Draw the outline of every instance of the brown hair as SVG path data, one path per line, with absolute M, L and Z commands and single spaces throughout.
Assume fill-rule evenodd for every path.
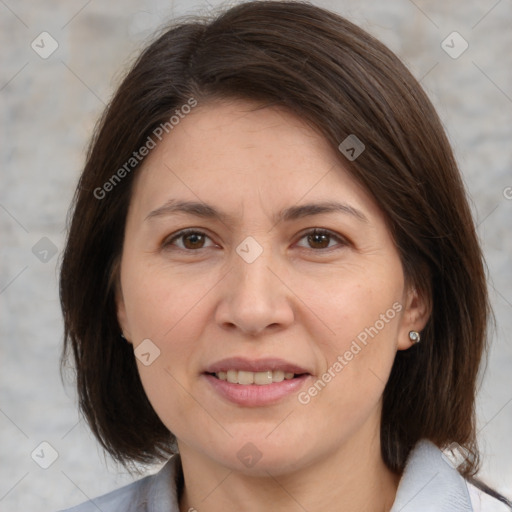
M 76 192 L 70 229 L 61 269 L 60 293 L 65 329 L 63 366 L 72 350 L 76 371 L 80 407 L 98 440 L 114 458 L 126 464 L 132 461 L 149 462 L 165 458 L 176 450 L 175 439 L 156 415 L 142 388 L 131 344 L 122 341 L 116 314 L 115 291 L 126 218 L 135 170 L 126 173 L 109 188 L 109 194 L 97 193 L 146 141 L 156 128 L 193 97 L 200 104 L 215 98 L 239 98 L 287 107 L 319 131 L 334 148 L 353 133 L 365 144 L 365 151 L 352 163 L 339 153 L 343 165 L 371 193 L 387 218 L 409 282 L 428 297 L 433 312 L 422 334 L 422 342 L 408 350 L 398 352 L 384 393 L 381 429 L 382 458 L 391 470 L 401 473 L 410 450 L 419 439 L 428 438 L 441 448 L 455 442 L 472 454 L 459 469 L 466 476 L 473 474 L 478 466 L 474 406 L 478 372 L 486 344 L 486 328 L 489 309 L 482 256 L 460 175 L 438 115 L 416 80 L 394 54 L 375 38 L 337 14 L 302 2 L 258 1 L 242 3 L 211 18 L 186 18 L 161 34 L 139 57 L 117 91 L 98 124 Z

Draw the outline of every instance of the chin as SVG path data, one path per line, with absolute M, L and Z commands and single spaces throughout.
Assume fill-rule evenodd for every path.
M 210 457 L 218 463 L 235 472 L 250 476 L 277 476 L 291 473 L 300 469 L 308 463 L 309 456 L 303 451 L 305 447 L 303 443 L 294 443 L 294 445 L 284 446 L 281 442 L 275 443 L 258 437 L 255 441 L 251 441 L 249 437 L 244 437 L 244 440 L 231 440 L 229 447 L 225 447 L 222 453 L 211 453 Z

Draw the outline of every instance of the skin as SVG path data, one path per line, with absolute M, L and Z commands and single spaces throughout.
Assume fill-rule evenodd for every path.
M 259 108 L 242 100 L 202 103 L 175 127 L 150 154 L 136 179 L 125 232 L 118 298 L 118 317 L 126 339 L 136 347 L 148 337 L 161 353 L 148 367 L 136 360 L 146 394 L 161 420 L 177 437 L 186 482 L 179 509 L 186 511 L 193 507 L 200 512 L 281 510 L 289 512 L 331 510 L 334 504 L 344 511 L 383 511 L 391 509 L 399 479 L 382 462 L 379 436 L 382 395 L 397 350 L 409 349 L 409 330 L 421 331 L 429 316 L 427 301 L 406 283 L 401 262 L 383 215 L 373 198 L 343 169 L 343 157 L 301 119 L 281 108 Z M 302 390 L 306 390 L 346 352 L 357 335 L 373 324 L 396 302 L 402 308 L 307 405 L 299 402 L 295 392 L 271 406 L 245 407 L 231 403 L 215 392 L 202 374 L 207 365 L 227 357 L 242 356 L 251 359 L 278 357 L 308 369 L 312 374 Z M 284 208 L 323 201 L 340 201 L 362 212 L 366 221 L 346 212 L 328 212 L 275 223 L 272 217 Z M 187 213 L 150 214 L 171 199 L 204 202 L 230 215 L 225 219 L 207 218 Z M 253 237 L 264 251 L 250 264 L 235 251 L 247 236 Z M 236 455 L 250 441 L 262 456 L 256 464 L 247 468 Z M 183 228 L 195 228 L 207 236 L 172 238 Z M 330 231 L 332 236 L 307 237 L 312 227 Z

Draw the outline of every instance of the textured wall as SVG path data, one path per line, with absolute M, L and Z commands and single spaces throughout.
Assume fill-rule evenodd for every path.
M 155 27 L 179 14 L 210 9 L 210 2 L 127 0 L 121 3 L 78 0 L 36 2 L 0 0 L 2 135 L 0 206 L 1 403 L 0 408 L 0 510 L 55 510 L 103 493 L 132 479 L 105 461 L 101 451 L 78 417 L 72 388 L 61 384 L 57 368 L 62 332 L 57 287 L 57 266 L 63 245 L 66 213 L 83 160 L 85 145 L 98 115 L 111 95 L 123 69 Z M 479 434 L 485 459 L 482 476 L 498 489 L 512 496 L 512 389 L 510 375 L 512 368 L 512 239 L 511 235 L 512 199 L 512 0 L 483 0 L 479 2 L 428 0 L 390 0 L 386 2 L 323 0 L 316 4 L 338 11 L 379 37 L 406 62 L 436 104 L 451 139 L 467 185 L 489 268 L 490 290 L 498 322 L 488 367 L 479 397 Z M 450 36 L 442 49 L 441 42 L 455 30 L 463 37 Z M 48 469 L 40 468 L 55 456 L 59 456 Z

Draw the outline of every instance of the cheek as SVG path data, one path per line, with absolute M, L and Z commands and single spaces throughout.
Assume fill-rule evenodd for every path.
M 296 282 L 295 289 L 306 305 L 316 316 L 319 327 L 317 333 L 322 335 L 319 340 L 331 353 L 333 349 L 338 354 L 350 345 L 350 342 L 359 336 L 363 343 L 368 328 L 375 334 L 375 327 L 381 339 L 395 340 L 399 322 L 404 283 L 400 266 L 388 266 L 381 272 L 376 264 L 372 268 L 371 261 L 366 265 L 348 266 L 309 276 L 304 272 Z
M 186 273 L 156 265 L 138 264 L 126 258 L 122 276 L 122 284 L 127 316 L 135 348 L 144 340 L 149 339 L 157 347 L 152 349 L 158 355 L 147 367 L 141 360 L 137 359 L 138 370 L 144 390 L 155 411 L 169 429 L 174 432 L 182 432 L 181 418 L 186 418 L 197 405 L 190 397 L 190 379 L 197 348 L 197 340 L 201 338 L 201 333 L 211 312 L 205 296 L 218 280 L 214 273 L 191 276 L 190 272 Z
M 403 288 L 401 266 L 396 273 L 390 271 L 379 273 L 367 266 L 365 271 L 360 268 L 332 274 L 328 279 L 302 279 L 300 293 L 307 298 L 307 306 L 318 315 L 315 343 L 319 349 L 324 366 L 318 378 L 322 381 L 304 394 L 301 403 L 311 402 L 312 407 L 333 409 L 339 416 L 357 423 L 378 404 L 391 370 L 396 352 L 398 331 L 403 307 L 401 303 Z
M 214 273 L 207 274 L 203 273 L 201 278 L 179 270 L 167 268 L 163 265 L 141 265 L 126 266 L 126 279 L 123 286 L 127 317 L 129 321 L 131 330 L 135 335 L 135 339 L 153 338 L 161 343 L 165 340 L 174 339 L 181 339 L 176 334 L 185 330 L 188 334 L 201 325 L 201 301 L 216 282 Z

